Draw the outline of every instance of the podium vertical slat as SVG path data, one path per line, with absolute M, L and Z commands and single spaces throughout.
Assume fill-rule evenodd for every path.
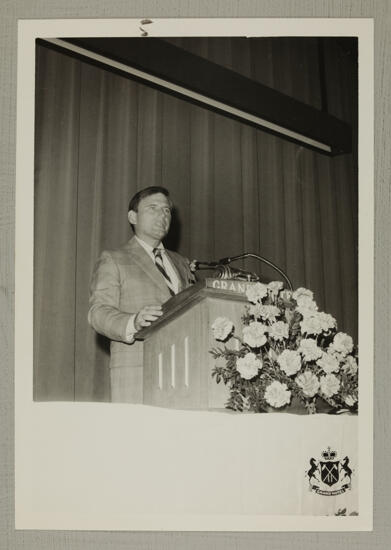
M 211 374 L 215 362 L 209 350 L 220 345 L 213 337 L 211 326 L 216 317 L 226 316 L 239 328 L 246 301 L 244 297 L 233 297 L 232 293 L 216 292 L 208 288 L 207 292 L 199 291 L 200 295 L 185 301 L 181 307 L 176 306 L 174 314 L 166 311 L 167 321 L 162 317 L 157 327 L 147 333 L 144 344 L 144 404 L 183 409 L 223 409 L 228 397 L 228 388 L 222 383 L 218 384 Z M 233 338 L 222 344 L 237 350 L 237 340 Z

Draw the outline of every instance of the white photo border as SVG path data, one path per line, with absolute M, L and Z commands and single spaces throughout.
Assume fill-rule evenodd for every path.
M 359 323 L 360 363 L 366 366 L 360 372 L 359 457 L 360 470 L 359 483 L 359 516 L 343 518 L 306 516 L 169 516 L 153 515 L 114 519 L 110 525 L 110 518 L 96 518 L 95 522 L 82 521 L 75 510 L 74 523 L 67 525 L 56 524 L 50 525 L 37 520 L 47 504 L 39 502 L 39 496 L 35 495 L 37 505 L 34 511 L 23 504 L 30 501 L 31 487 L 28 482 L 34 475 L 45 479 L 45 472 L 31 471 L 31 456 L 46 452 L 44 448 L 37 448 L 37 443 L 50 433 L 54 445 L 64 447 L 64 436 L 70 437 L 77 415 L 84 419 L 90 438 L 88 444 L 92 449 L 99 448 L 100 430 L 110 430 L 114 424 L 119 434 L 126 433 L 132 424 L 132 407 L 92 403 L 72 403 L 72 414 L 66 403 L 33 403 L 33 367 L 33 265 L 34 121 L 35 38 L 106 36 L 140 36 L 140 19 L 19 20 L 18 57 L 16 211 L 15 310 L 15 475 L 16 529 L 170 530 L 195 531 L 354 531 L 372 530 L 373 461 L 373 307 L 374 285 L 373 269 L 374 251 L 374 160 L 373 23 L 373 19 L 269 18 L 188 19 L 154 19 L 148 30 L 150 37 L 169 36 L 245 36 L 249 37 L 272 36 L 357 36 L 359 41 Z M 71 452 L 69 467 L 52 470 L 59 475 L 77 475 L 77 462 L 71 463 L 74 456 Z M 89 491 L 84 480 L 79 480 L 84 491 Z M 127 472 L 115 472 L 119 477 Z

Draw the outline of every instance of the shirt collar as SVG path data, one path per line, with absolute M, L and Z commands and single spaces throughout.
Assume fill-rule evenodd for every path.
M 135 237 L 140 245 L 152 256 L 153 256 L 153 251 L 155 247 L 153 247 L 141 239 L 136 235 L 135 236 Z M 163 243 L 160 243 L 156 248 L 161 249 L 159 250 L 163 251 L 165 250 L 164 247 Z

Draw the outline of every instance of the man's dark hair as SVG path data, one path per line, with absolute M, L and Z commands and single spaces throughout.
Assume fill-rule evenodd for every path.
M 151 186 L 138 191 L 131 199 L 128 208 L 128 212 L 132 210 L 136 212 L 138 211 L 138 206 L 141 200 L 151 195 L 155 194 L 160 193 L 167 197 L 171 206 L 172 206 L 170 197 L 169 192 L 166 188 L 159 186 Z

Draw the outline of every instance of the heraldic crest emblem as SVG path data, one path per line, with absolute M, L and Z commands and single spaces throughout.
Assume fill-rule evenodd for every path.
M 350 461 L 346 455 L 343 460 L 337 460 L 337 452 L 329 447 L 321 453 L 321 458 L 318 462 L 314 457 L 309 460 L 310 466 L 306 473 L 309 481 L 310 489 L 320 495 L 330 496 L 342 494 L 347 490 L 351 489 L 351 480 L 353 472 L 349 465 Z

